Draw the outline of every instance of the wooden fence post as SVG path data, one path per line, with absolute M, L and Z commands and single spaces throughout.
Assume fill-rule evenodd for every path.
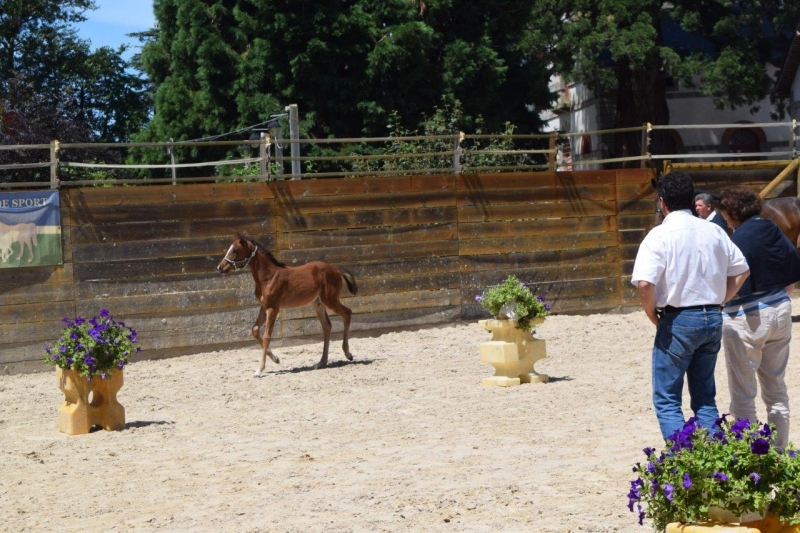
M 52 140 L 50 144 L 50 189 L 58 189 L 60 184 L 58 176 L 58 164 L 59 142 L 58 140 Z
M 268 152 L 267 148 L 268 138 L 266 132 L 260 132 L 259 156 L 260 158 L 259 165 L 260 163 L 260 175 L 262 176 L 267 175 L 268 171 Z
M 648 122 L 643 125 L 641 147 L 641 155 L 647 157 L 647 159 L 642 159 L 640 162 L 640 168 L 646 168 L 649 158 L 650 154 L 649 150 L 650 142 L 650 133 L 652 130 L 652 124 Z
M 173 186 L 177 184 L 177 179 L 175 163 L 175 156 L 173 143 L 173 139 L 171 137 L 170 139 L 167 150 L 170 157 L 172 184 Z
M 462 172 L 462 165 L 461 161 L 462 151 L 461 144 L 465 138 L 465 133 L 460 131 L 458 135 L 455 139 L 454 144 L 453 168 L 456 175 Z
M 301 173 L 302 173 L 300 157 L 300 146 L 298 142 L 299 138 L 299 125 L 298 108 L 297 104 L 291 104 L 284 109 L 289 112 L 290 139 L 291 167 L 292 171 L 291 179 L 301 179 Z
M 551 133 L 549 140 L 549 148 L 550 152 L 547 157 L 548 157 L 548 170 L 552 172 L 556 171 L 557 165 L 556 158 L 557 152 L 557 148 L 556 144 L 557 140 L 557 133 Z

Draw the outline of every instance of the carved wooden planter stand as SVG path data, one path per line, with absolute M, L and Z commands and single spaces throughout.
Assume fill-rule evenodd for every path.
M 88 381 L 74 370 L 68 370 L 56 368 L 58 385 L 65 396 L 64 402 L 59 409 L 58 418 L 59 431 L 72 435 L 89 433 L 92 427 L 99 426 L 110 431 L 123 429 L 125 425 L 125 408 L 118 403 L 116 395 L 123 384 L 123 372 L 119 370 L 114 371 L 112 377 L 105 379 L 95 377 Z
M 545 340 L 534 338 L 529 330 L 518 329 L 516 320 L 508 320 L 489 319 L 479 321 L 480 327 L 493 333 L 492 340 L 481 344 L 480 348 L 481 362 L 490 364 L 495 367 L 495 375 L 482 380 L 483 384 L 489 386 L 514 386 L 522 383 L 545 382 L 549 379 L 547 375 L 540 374 L 534 370 L 535 363 L 542 359 L 546 358 Z M 544 322 L 543 317 L 531 320 L 532 327 Z

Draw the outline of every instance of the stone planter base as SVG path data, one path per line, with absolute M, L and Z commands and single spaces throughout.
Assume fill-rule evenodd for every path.
M 482 380 L 483 385 L 505 387 L 519 385 L 523 383 L 547 382 L 549 377 L 534 370 L 535 363 L 542 359 L 546 358 L 546 348 L 544 340 L 533 338 L 529 330 L 518 329 L 516 320 L 504 320 L 491 319 L 479 321 L 479 326 L 493 333 L 492 340 L 481 344 L 480 348 L 481 362 L 493 365 L 495 369 L 495 375 Z M 535 325 L 543 323 L 544 319 L 533 319 L 530 324 Z
M 75 371 L 56 368 L 58 384 L 65 396 L 64 403 L 60 406 L 58 414 L 58 431 L 72 435 L 89 433 L 93 426 L 99 426 L 110 431 L 123 429 L 125 425 L 125 411 L 123 406 L 118 403 L 116 396 L 123 383 L 123 372 L 119 370 L 114 371 L 112 377 L 105 379 L 94 377 L 89 381 Z

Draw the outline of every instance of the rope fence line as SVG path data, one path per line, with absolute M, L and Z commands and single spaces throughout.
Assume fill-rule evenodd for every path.
M 708 160 L 708 165 L 718 165 L 731 158 L 762 158 L 761 165 L 775 162 L 775 158 L 797 158 L 797 120 L 789 122 L 765 123 L 668 125 L 642 124 L 642 126 L 567 133 L 553 132 L 530 134 L 466 134 L 462 132 L 449 135 L 305 139 L 281 139 L 262 133 L 260 138 L 241 140 L 213 140 L 111 143 L 60 143 L 54 140 L 49 144 L 1 145 L 0 152 L 35 150 L 50 150 L 49 160 L 32 163 L 0 164 L 0 171 L 42 169 L 50 167 L 50 188 L 103 184 L 183 183 L 215 181 L 270 181 L 287 178 L 296 179 L 353 176 L 507 171 L 550 170 L 621 163 L 638 162 L 643 166 L 685 160 Z M 769 152 L 714 152 L 685 154 L 653 154 L 649 153 L 652 131 L 684 130 L 753 129 L 751 128 L 789 128 L 791 132 L 789 150 Z M 561 150 L 573 137 L 641 133 L 642 150 L 640 155 L 593 159 L 578 158 L 565 160 Z M 118 163 L 62 161 L 60 155 L 70 150 L 162 148 L 170 163 Z M 172 177 L 119 178 L 114 176 L 85 179 L 73 172 L 70 179 L 59 179 L 58 168 L 101 170 L 171 170 Z M 243 157 L 186 163 L 176 162 L 176 149 L 236 147 Z M 388 143 L 388 153 L 349 153 L 334 155 L 300 155 L 300 146 L 318 146 L 343 145 L 341 149 L 358 150 L 361 144 Z M 177 177 L 176 171 L 181 169 L 236 166 L 245 168 L 217 173 L 213 176 Z M 47 181 L 0 183 L 0 188 L 44 187 Z M 292 147 L 292 155 L 283 155 L 283 147 Z M 546 141 L 548 148 L 537 148 L 537 141 Z M 700 166 L 704 163 L 677 163 L 673 165 Z M 516 141 L 524 143 L 520 149 L 511 148 Z M 291 172 L 285 172 L 284 163 L 291 165 Z M 302 163 L 308 166 L 303 173 Z

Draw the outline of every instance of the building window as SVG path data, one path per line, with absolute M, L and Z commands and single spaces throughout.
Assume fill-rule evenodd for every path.
M 723 151 L 733 153 L 754 153 L 762 151 L 761 147 L 766 141 L 766 136 L 761 128 L 728 128 L 723 134 L 721 143 Z M 747 124 L 747 122 L 738 122 L 741 124 Z

